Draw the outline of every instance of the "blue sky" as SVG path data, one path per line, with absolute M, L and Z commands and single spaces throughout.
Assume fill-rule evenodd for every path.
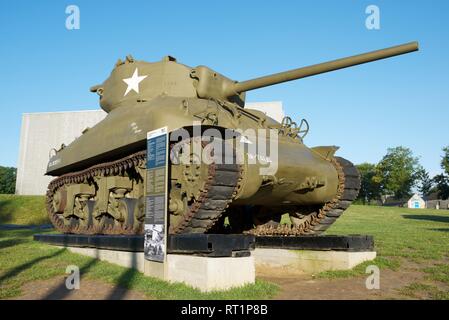
M 60 111 L 98 108 L 97 96 L 89 92 L 89 86 L 102 82 L 109 74 L 116 60 L 130 53 L 137 59 L 155 61 L 168 54 L 175 56 L 180 62 L 192 66 L 205 64 L 236 80 L 246 79 L 416 40 L 420 42 L 420 52 L 249 92 L 247 102 L 282 100 L 286 113 L 297 119 L 304 117 L 309 121 L 311 129 L 305 141 L 306 145 L 340 145 L 339 154 L 357 163 L 379 161 L 389 147 L 401 145 L 411 148 L 431 174 L 438 173 L 442 146 L 449 145 L 449 36 L 449 1 L 234 1 L 77 1 L 0 1 L 0 95 L 0 134 L 1 138 L 0 165 L 15 166 L 17 161 L 21 114 L 28 112 Z M 65 7 L 71 4 L 78 5 L 81 13 L 81 29 L 69 31 L 65 27 Z M 381 30 L 368 30 L 365 26 L 365 8 L 372 3 L 380 8 Z

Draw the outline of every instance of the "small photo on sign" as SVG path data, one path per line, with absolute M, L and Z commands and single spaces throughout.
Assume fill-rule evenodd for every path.
M 145 258 L 150 260 L 159 261 L 164 261 L 164 224 L 146 224 L 145 227 L 144 246 L 144 250 Z

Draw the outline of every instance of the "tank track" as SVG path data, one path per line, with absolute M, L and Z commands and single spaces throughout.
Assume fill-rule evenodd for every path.
M 337 171 L 339 183 L 336 196 L 330 201 L 324 204 L 320 209 L 310 213 L 310 220 L 307 220 L 302 224 L 298 226 L 293 225 L 279 224 L 275 225 L 270 223 L 258 226 L 246 232 L 258 236 L 297 236 L 306 234 L 309 235 L 319 235 L 331 226 L 343 213 L 357 197 L 360 187 L 360 174 L 354 165 L 349 161 L 340 157 L 334 157 L 331 161 Z
M 237 193 L 239 184 L 242 178 L 242 166 L 237 164 L 235 160 L 235 151 L 232 164 L 223 164 L 224 160 L 221 164 L 214 163 L 209 166 L 209 176 L 208 181 L 197 202 L 191 208 L 189 214 L 184 216 L 184 219 L 171 233 L 204 233 L 211 229 L 231 203 Z M 214 154 L 215 157 L 223 160 L 225 157 L 223 154 Z M 225 150 L 223 147 L 221 150 Z
M 174 234 L 179 233 L 203 233 L 207 231 L 212 227 L 232 201 L 237 192 L 242 173 L 242 166 L 235 164 L 219 164 L 213 163 L 209 166 L 207 183 L 198 200 L 189 207 L 189 212 L 184 215 L 184 219 L 174 227 L 170 225 L 170 233 Z M 118 160 L 110 162 L 95 165 L 87 169 L 77 172 L 65 174 L 51 181 L 48 187 L 46 201 L 48 214 L 51 221 L 57 230 L 64 233 L 87 234 L 139 234 L 143 233 L 143 221 L 137 226 L 130 227 L 124 226 L 106 226 L 100 227 L 92 225 L 91 226 L 67 225 L 64 222 L 55 211 L 53 204 L 53 199 L 56 191 L 65 185 L 87 182 L 88 180 L 98 176 L 106 176 L 123 174 L 128 170 L 139 166 L 144 167 L 146 163 L 146 151 L 141 151 Z
M 128 169 L 135 168 L 144 164 L 145 162 L 146 154 L 144 150 L 115 161 L 98 164 L 84 170 L 63 175 L 50 182 L 46 196 L 47 212 L 52 223 L 58 231 L 65 233 L 86 234 L 126 234 L 139 233 L 143 232 L 143 228 L 125 228 L 121 229 L 116 227 L 108 226 L 100 227 L 91 225 L 84 227 L 77 225 L 65 225 L 63 220 L 59 217 L 53 206 L 54 195 L 58 189 L 66 185 L 82 183 L 99 176 L 119 175 Z

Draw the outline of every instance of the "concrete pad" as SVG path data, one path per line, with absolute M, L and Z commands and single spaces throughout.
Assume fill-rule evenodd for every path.
M 135 269 L 143 273 L 144 271 L 144 263 L 145 261 L 143 252 L 138 252 L 118 251 L 102 249 L 91 248 L 81 247 L 65 247 L 72 252 L 85 255 L 91 257 L 96 258 L 100 260 L 105 261 L 125 267 Z
M 171 282 L 181 282 L 205 292 L 217 290 L 224 290 L 249 284 L 255 283 L 255 265 L 253 256 L 245 257 L 207 257 L 188 255 L 168 254 L 165 269 L 162 263 L 145 260 L 143 252 L 132 252 L 80 247 L 65 247 L 70 251 L 129 268 L 134 268 L 148 276 L 154 277 Z
M 158 278 L 164 280 L 166 279 L 164 263 L 153 261 L 145 260 L 144 265 L 144 271 L 143 273 L 147 276 Z
M 255 283 L 255 266 L 253 256 L 245 257 L 206 257 L 187 255 L 168 254 L 167 257 L 167 280 L 173 282 L 183 282 L 204 292 L 219 290 L 226 290 L 232 288 Z
M 255 260 L 256 268 L 262 267 L 285 268 L 306 273 L 315 273 L 332 270 L 349 270 L 363 262 L 372 260 L 377 256 L 375 251 L 358 252 L 344 251 L 321 251 L 299 250 L 276 249 L 256 248 L 252 253 Z

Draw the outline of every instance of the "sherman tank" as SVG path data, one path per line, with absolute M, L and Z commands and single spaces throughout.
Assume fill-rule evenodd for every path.
M 102 84 L 91 87 L 91 91 L 98 94 L 100 106 L 108 115 L 92 128 L 86 128 L 75 141 L 51 152 L 46 174 L 57 177 L 49 184 L 46 198 L 48 214 L 56 229 L 65 233 L 92 234 L 142 234 L 145 216 L 146 164 L 146 132 L 165 126 L 169 133 L 170 159 L 168 165 L 168 233 L 251 233 L 257 235 L 285 235 L 318 234 L 324 231 L 341 216 L 358 194 L 360 186 L 360 176 L 355 166 L 349 161 L 335 155 L 338 146 L 307 147 L 303 141 L 310 128 L 306 120 L 296 122 L 286 116 L 280 123 L 260 111 L 245 108 L 245 92 L 277 84 L 407 53 L 418 50 L 418 42 L 401 45 L 239 82 L 231 79 L 205 66 L 190 67 L 180 63 L 173 57 L 167 56 L 160 61 L 151 63 L 137 60 L 130 56 L 117 62 L 110 76 Z M 209 155 L 208 161 L 198 160 L 202 154 Z

